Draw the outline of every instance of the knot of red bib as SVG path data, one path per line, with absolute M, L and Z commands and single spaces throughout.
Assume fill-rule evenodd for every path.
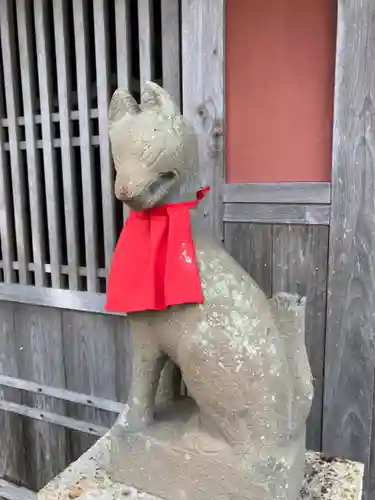
M 189 210 L 197 206 L 200 201 L 208 191 L 209 186 L 197 192 L 196 200 L 172 204 L 167 204 L 142 211 L 131 211 L 127 220 L 124 225 L 115 249 L 109 274 L 107 290 L 106 310 L 110 312 L 131 312 L 151 310 L 161 310 L 170 306 L 188 303 L 202 303 L 204 300 L 191 230 L 191 223 Z

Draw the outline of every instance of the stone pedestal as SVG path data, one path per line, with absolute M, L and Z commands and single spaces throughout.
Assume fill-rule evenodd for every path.
M 73 464 L 38 493 L 38 500 L 122 500 L 126 498 L 133 500 L 163 500 L 157 497 L 116 482 L 112 478 L 108 472 L 110 460 L 111 431 L 99 441 Z M 357 463 L 335 459 L 327 459 L 316 453 L 307 453 L 305 461 L 305 475 L 304 484 L 298 500 L 360 500 L 363 474 L 363 466 Z M 194 500 L 194 498 L 187 498 L 187 500 Z M 212 478 L 213 483 L 217 478 Z M 259 497 L 253 500 L 261 500 Z
M 119 424 L 112 429 L 111 473 L 114 480 L 124 484 L 132 484 L 167 500 L 183 500 L 187 499 L 202 500 L 283 500 L 296 500 L 303 480 L 305 451 L 305 437 L 303 433 L 299 439 L 291 441 L 288 447 L 263 446 L 261 450 L 250 449 L 236 454 L 232 448 L 221 439 L 216 439 L 203 430 L 199 424 L 199 410 L 193 401 L 187 398 L 157 414 L 155 422 L 140 433 L 129 433 Z

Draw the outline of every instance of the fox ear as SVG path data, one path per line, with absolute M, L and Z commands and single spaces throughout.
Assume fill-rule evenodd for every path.
M 178 108 L 169 94 L 161 87 L 155 83 L 149 81 L 145 83 L 143 91 L 141 97 L 141 107 L 145 110 L 150 109 L 157 110 L 159 109 L 162 113 L 168 117 L 173 117 L 179 114 Z
M 111 100 L 109 107 L 109 122 L 110 126 L 121 119 L 126 115 L 130 114 L 134 115 L 139 113 L 140 109 L 134 97 L 130 94 L 128 90 L 124 89 L 117 89 L 114 93 Z

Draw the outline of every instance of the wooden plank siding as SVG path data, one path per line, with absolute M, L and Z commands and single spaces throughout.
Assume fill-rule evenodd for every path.
M 20 416 L 14 416 L 6 412 L 0 412 L 0 477 L 17 484 L 26 484 L 26 464 L 24 450 L 23 421 Z M 15 340 L 15 304 L 0 302 L 0 372 L 11 377 L 17 377 L 19 370 L 17 360 L 17 350 Z M 21 395 L 13 389 L 9 389 L 1 386 L 0 399 L 8 399 L 16 403 L 21 403 Z
M 307 297 L 306 314 L 306 344 L 314 382 L 314 398 L 307 429 L 307 443 L 309 448 L 315 450 L 321 450 L 324 373 L 324 360 L 326 321 L 328 246 L 329 231 L 327 226 L 298 226 L 276 225 L 273 229 L 273 255 L 272 278 L 272 290 L 273 294 L 280 292 L 293 293 Z
M 131 364 L 130 359 L 129 333 L 126 318 L 118 318 L 31 305 L 4 303 L 0 301 L 0 316 L 2 320 L 0 326 L 0 421 L 2 425 L 0 435 L 0 474 L 3 478 L 36 491 L 74 460 L 93 443 L 96 438 L 104 434 L 122 409 L 127 398 Z M 28 458 L 27 467 L 24 460 L 25 452 Z
M 231 254 L 253 277 L 258 284 L 269 297 L 280 291 L 299 294 L 307 297 L 306 328 L 306 343 L 314 380 L 315 393 L 312 410 L 308 421 L 307 438 L 307 445 L 311 450 L 321 450 L 324 372 L 325 331 L 327 292 L 327 273 L 329 228 L 324 226 L 278 225 L 251 223 L 225 223 L 225 246 Z
M 338 0 L 338 34 L 337 41 L 334 133 L 333 146 L 332 206 L 329 264 L 327 331 L 326 340 L 324 408 L 323 419 L 323 448 L 325 452 L 358 460 L 366 465 L 365 497 L 369 500 L 374 498 L 374 479 L 375 474 L 373 421 L 374 387 L 375 276 L 375 201 L 374 194 L 375 180 L 374 102 L 375 68 L 374 34 L 375 30 L 375 0 L 360 0 L 354 3 L 347 0 Z

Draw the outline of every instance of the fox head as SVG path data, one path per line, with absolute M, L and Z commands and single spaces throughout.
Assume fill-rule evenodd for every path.
M 109 133 L 116 175 L 115 186 L 115 194 L 118 199 L 137 211 L 149 208 L 160 203 L 172 187 L 186 175 L 194 171 L 197 160 L 197 147 L 196 138 L 192 128 L 182 115 L 170 96 L 164 89 L 152 82 L 146 82 L 141 97 L 141 105 L 137 103 L 128 90 L 122 89 L 116 90 L 111 100 L 109 111 Z

